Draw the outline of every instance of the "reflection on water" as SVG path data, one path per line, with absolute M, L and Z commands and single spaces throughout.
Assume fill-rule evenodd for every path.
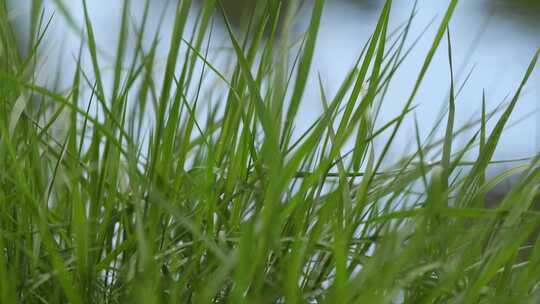
M 491 110 L 516 88 L 535 49 L 540 46 L 540 1 L 526 0 L 477 0 L 473 1 L 461 1 L 451 24 L 455 61 L 465 74 L 475 65 L 474 72 L 457 103 L 457 123 L 465 123 L 480 107 L 482 90 L 486 89 L 488 104 Z M 382 1 L 368 0 L 328 0 L 326 5 L 314 60 L 313 73 L 320 72 L 327 90 L 334 92 L 373 30 Z M 440 51 L 436 56 L 416 101 L 419 106 L 417 112 L 423 135 L 428 133 L 444 100 L 449 82 L 446 52 Z M 392 86 L 382 112 L 381 122 L 387 121 L 396 115 L 410 92 L 424 55 L 429 47 L 436 28 L 431 26 L 412 54 L 404 63 Z M 536 133 L 539 114 L 506 131 L 498 158 L 519 157 L 533 154 L 538 148 L 535 141 L 540 135 Z M 120 17 L 121 1 L 92 0 L 88 4 L 98 40 L 102 46 L 114 46 L 118 35 L 116 31 Z M 441 17 L 449 1 L 418 0 L 418 9 L 411 36 L 417 36 L 435 16 Z M 536 70 L 513 116 L 514 121 L 536 110 L 540 103 L 540 73 Z M 174 10 L 164 6 L 167 1 L 151 1 L 150 26 L 155 29 L 162 19 L 165 25 L 160 33 L 165 44 L 170 33 Z M 64 54 L 76 53 L 80 40 L 72 33 L 66 36 L 66 26 L 57 17 L 53 32 L 47 37 L 52 41 L 61 41 Z M 310 102 L 319 100 L 318 89 L 314 77 L 305 99 L 303 121 L 299 122 L 299 130 L 320 112 L 320 104 Z M 407 19 L 414 1 L 395 1 L 392 14 L 393 28 Z M 229 0 L 225 2 L 231 18 L 237 18 L 244 9 L 248 9 L 257 1 L 247 0 Z M 396 154 L 409 143 L 412 125 L 405 125 L 396 145 Z M 75 18 L 82 24 L 82 13 L 80 1 L 65 1 Z M 140 18 L 143 1 L 132 1 L 132 16 Z M 12 0 L 12 5 L 22 11 L 31 1 Z M 300 16 L 308 16 L 310 1 L 301 1 L 307 9 Z M 214 40 L 218 45 L 227 39 L 217 33 Z M 52 0 L 45 0 L 46 4 L 51 12 Z M 67 68 L 71 64 L 61 64 Z
M 483 8 L 485 10 L 492 10 L 495 15 L 500 17 L 500 22 L 508 24 L 510 26 L 517 26 L 516 30 L 531 31 L 537 30 L 536 34 L 539 35 L 538 30 L 540 27 L 540 1 L 536 0 L 493 0 L 486 2 Z

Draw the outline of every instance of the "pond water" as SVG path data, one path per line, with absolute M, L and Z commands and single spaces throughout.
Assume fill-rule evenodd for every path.
M 457 101 L 456 108 L 457 125 L 464 124 L 473 117 L 479 117 L 482 91 L 486 92 L 488 109 L 493 109 L 503 101 L 505 97 L 515 91 L 536 48 L 540 47 L 540 7 L 532 1 L 492 0 L 468 0 L 459 2 L 451 27 L 454 58 L 460 83 L 473 66 L 473 73 Z M 328 94 L 334 92 L 355 60 L 367 38 L 373 30 L 381 7 L 376 1 L 330 0 L 326 4 L 319 34 L 312 75 L 321 74 Z M 435 18 L 435 22 L 427 31 L 396 76 L 382 110 L 381 123 L 395 117 L 410 94 L 425 55 L 431 43 L 439 21 L 444 13 L 449 1 L 419 0 L 411 37 L 416 37 Z M 501 145 L 495 156 L 499 159 L 527 157 L 540 150 L 540 115 L 536 113 L 540 103 L 540 69 L 536 69 L 510 122 L 516 124 L 504 134 Z M 415 102 L 418 107 L 416 113 L 423 137 L 430 132 L 442 105 L 447 103 L 446 99 L 449 83 L 447 54 L 444 43 L 436 55 Z M 121 9 L 121 1 L 92 0 L 88 3 L 99 44 L 105 53 L 115 53 L 117 32 Z M 56 66 L 58 56 L 62 54 L 62 66 L 64 70 L 74 69 L 72 54 L 76 54 L 79 46 L 79 38 L 61 19 L 57 12 L 48 39 L 47 61 L 50 67 Z M 319 93 L 316 78 L 312 76 L 297 129 L 302 129 L 321 112 Z M 153 1 L 150 20 L 153 28 L 163 19 L 165 25 L 160 33 L 163 39 L 162 53 L 166 52 L 174 10 L 166 8 L 165 1 Z M 393 148 L 391 157 L 396 158 L 407 148 L 416 145 L 411 140 L 414 133 L 412 115 L 403 128 Z M 415 1 L 395 1 L 392 14 L 392 26 L 394 27 L 407 20 Z M 13 1 L 13 16 L 23 23 L 29 1 Z M 65 1 L 76 20 L 82 24 L 83 14 L 80 1 Z M 136 18 L 140 18 L 143 1 L 134 1 L 131 13 Z M 227 41 L 218 27 L 213 43 L 219 45 Z M 310 12 L 308 8 L 299 21 L 300 27 L 305 23 Z M 51 0 L 46 0 L 48 15 L 55 10 Z M 164 18 L 160 15 L 164 10 Z
M 540 47 L 540 11 L 537 6 L 517 1 L 501 1 L 476 0 L 459 2 L 451 27 L 454 61 L 462 81 L 473 66 L 473 73 L 458 100 L 456 106 L 456 124 L 463 124 L 473 117 L 478 117 L 481 108 L 482 90 L 485 89 L 489 109 L 494 109 L 509 94 L 514 92 L 522 77 L 536 48 Z M 343 79 L 343 74 L 350 66 L 374 24 L 380 9 L 377 5 L 359 5 L 353 1 L 336 1 L 328 5 L 321 29 L 320 48 L 315 61 L 329 88 L 334 89 L 331 79 Z M 504 159 L 528 156 L 538 151 L 539 128 L 538 115 L 532 115 L 527 119 L 522 118 L 536 111 L 540 105 L 540 70 L 537 69 L 523 94 L 521 101 L 512 117 L 511 123 L 520 122 L 505 133 L 496 158 Z M 449 73 L 447 55 L 444 44 L 436 55 L 415 102 L 419 106 L 416 112 L 422 135 L 430 132 L 442 105 L 448 103 L 446 99 L 449 82 Z M 421 58 L 426 54 L 434 36 L 437 23 L 425 35 L 397 75 L 382 111 L 383 120 L 388 121 L 397 115 L 411 91 L 421 66 Z M 418 1 L 418 14 L 414 22 L 413 35 L 417 35 L 436 15 L 440 21 L 449 1 L 426 1 Z M 414 1 L 395 1 L 392 21 L 397 25 L 408 17 Z M 402 148 L 409 146 L 414 133 L 412 119 L 408 120 L 393 152 L 399 156 Z

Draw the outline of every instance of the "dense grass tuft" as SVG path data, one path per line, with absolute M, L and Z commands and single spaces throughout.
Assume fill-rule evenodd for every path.
M 81 49 L 73 75 L 58 75 L 70 81 L 68 87 L 49 85 L 57 75 L 47 78 L 48 86 L 39 81 L 41 45 L 45 43 L 49 18 L 41 13 L 41 1 L 33 1 L 30 47 L 23 52 L 17 46 L 5 0 L 0 2 L 0 303 L 298 303 L 538 303 L 540 299 L 540 242 L 535 241 L 540 215 L 534 208 L 540 177 L 539 157 L 494 176 L 486 175 L 502 133 L 539 58 L 537 51 L 509 103 L 490 113 L 484 106 L 480 118 L 465 126 L 455 126 L 455 100 L 460 84 L 455 83 L 449 23 L 458 1 L 451 0 L 427 54 L 413 53 L 421 68 L 411 92 L 403 92 L 405 105 L 393 120 L 381 122 L 378 112 L 396 72 L 417 41 L 409 31 L 415 14 L 398 28 L 388 28 L 392 1 L 386 1 L 371 36 L 334 95 L 329 95 L 320 79 L 320 100 L 304 100 L 309 78 L 317 73 L 311 68 L 325 0 L 313 0 L 309 25 L 300 40 L 288 35 L 298 6 L 274 0 L 264 1 L 240 30 L 224 14 L 218 0 L 207 0 L 199 8 L 189 0 L 177 1 L 172 37 L 162 37 L 145 30 L 147 13 L 136 23 L 131 21 L 129 0 L 124 2 L 118 45 L 105 48 L 116 55 L 105 63 L 85 5 L 85 20 L 74 20 L 65 8 L 54 18 L 66 18 L 69 24 L 83 24 Z M 440 85 L 443 91 L 449 89 L 448 111 L 431 136 L 422 139 L 417 131 L 413 151 L 394 163 L 387 156 L 404 121 L 413 118 L 414 100 L 437 51 L 447 53 L 451 83 Z M 224 23 L 231 69 L 218 69 L 210 46 L 217 22 Z M 485 208 L 485 195 L 507 176 L 519 173 L 520 177 L 498 206 Z M 301 104 L 309 102 L 325 109 L 311 126 L 298 125 Z M 456 145 L 456 137 L 472 134 L 463 145 Z M 156 56 L 167 44 L 166 59 Z M 127 47 L 127 40 L 135 41 L 135 47 Z

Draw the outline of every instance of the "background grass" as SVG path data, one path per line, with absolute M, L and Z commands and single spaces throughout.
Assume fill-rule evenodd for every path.
M 464 126 L 454 126 L 454 100 L 462 83 L 454 83 L 449 23 L 458 1 L 451 0 L 427 54 L 414 54 L 415 38 L 408 33 L 415 11 L 399 28 L 388 28 L 392 1 L 386 1 L 372 34 L 335 95 L 329 96 L 320 80 L 320 100 L 303 100 L 311 67 L 325 0 L 314 0 L 309 27 L 299 41 L 287 35 L 299 6 L 270 0 L 258 6 L 241 31 L 231 25 L 218 0 L 207 0 L 196 10 L 189 0 L 177 1 L 173 31 L 163 70 L 157 63 L 156 50 L 163 48 L 158 33 L 145 32 L 148 4 L 133 34 L 129 1 L 125 1 L 117 46 L 97 46 L 86 4 L 81 39 L 77 68 L 73 75 L 50 75 L 48 87 L 37 81 L 42 57 L 40 49 L 51 19 L 42 12 L 42 1 L 33 1 L 30 47 L 25 51 L 18 49 L 5 0 L 0 0 L 0 303 L 222 303 L 495 303 L 539 303 L 540 245 L 536 240 L 540 214 L 534 207 L 540 175 L 539 157 L 494 176 L 485 176 L 500 137 L 538 58 L 537 52 L 508 103 L 490 112 L 485 106 L 479 119 Z M 440 87 L 449 90 L 448 110 L 428 138 L 413 138 L 415 149 L 394 164 L 384 161 L 404 120 L 413 118 L 413 102 L 436 52 L 447 52 L 451 82 Z M 411 49 L 421 68 L 412 91 L 402 93 L 407 101 L 398 116 L 389 121 L 378 121 L 379 110 L 396 71 Z M 226 25 L 232 69 L 218 70 L 209 47 L 215 23 L 222 19 Z M 485 194 L 508 176 L 519 173 L 519 179 L 497 207 L 485 208 Z M 302 102 L 319 103 L 324 110 L 312 125 L 299 130 L 296 123 Z M 110 73 L 103 68 L 102 48 L 115 52 Z M 455 137 L 470 129 L 474 135 L 462 146 L 455 145 Z M 53 79 L 72 79 L 68 88 L 55 87 Z M 74 21 L 57 0 L 63 18 Z M 136 42 L 133 48 L 126 46 L 130 34 Z M 142 43 L 150 38 L 150 47 Z

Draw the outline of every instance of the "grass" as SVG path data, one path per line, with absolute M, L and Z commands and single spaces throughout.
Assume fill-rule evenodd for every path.
M 30 47 L 27 52 L 19 52 L 4 0 L 0 0 L 0 303 L 450 303 L 538 303 L 540 299 L 540 243 L 536 239 L 540 213 L 534 208 L 540 177 L 540 158 L 536 156 L 495 176 L 486 175 L 501 136 L 538 59 L 538 50 L 507 104 L 489 112 L 484 97 L 481 116 L 465 126 L 454 125 L 455 101 L 462 83 L 454 83 L 453 59 L 449 24 L 458 1 L 451 0 L 444 16 L 440 20 L 427 55 L 414 50 L 416 38 L 409 31 L 416 11 L 398 28 L 389 28 L 392 0 L 386 1 L 371 36 L 334 95 L 329 96 L 320 80 L 320 100 L 305 100 L 308 78 L 314 75 L 313 56 L 325 0 L 314 0 L 308 29 L 298 41 L 288 35 L 297 7 L 291 4 L 283 11 L 279 1 L 268 1 L 261 5 L 240 32 L 224 17 L 231 68 L 224 70 L 211 63 L 216 59 L 209 47 L 214 29 L 224 10 L 217 0 L 205 1 L 198 10 L 190 0 L 178 1 L 164 68 L 158 64 L 157 51 L 164 49 L 163 38 L 146 30 L 148 3 L 133 33 L 129 1 L 124 1 L 117 46 L 98 46 L 85 4 L 84 20 L 75 20 L 64 6 L 59 10 L 70 24 L 82 23 L 81 49 L 73 75 L 53 75 L 70 80 L 68 87 L 46 86 L 37 81 L 49 20 L 42 12 L 42 1 L 33 1 Z M 413 118 L 415 98 L 437 51 L 447 53 L 451 83 L 441 85 L 441 90 L 449 89 L 448 110 L 426 139 L 417 128 L 413 150 L 394 163 L 387 156 L 405 121 Z M 402 92 L 406 101 L 398 116 L 387 122 L 378 118 L 386 93 L 404 59 L 412 53 L 421 68 L 411 92 Z M 521 175 L 500 204 L 493 208 L 485 208 L 485 194 L 510 175 Z M 310 102 L 321 106 L 323 111 L 311 126 L 298 126 L 301 104 Z M 102 47 L 115 54 L 110 65 L 103 62 Z M 127 48 L 128 37 L 136 42 L 134 48 Z

